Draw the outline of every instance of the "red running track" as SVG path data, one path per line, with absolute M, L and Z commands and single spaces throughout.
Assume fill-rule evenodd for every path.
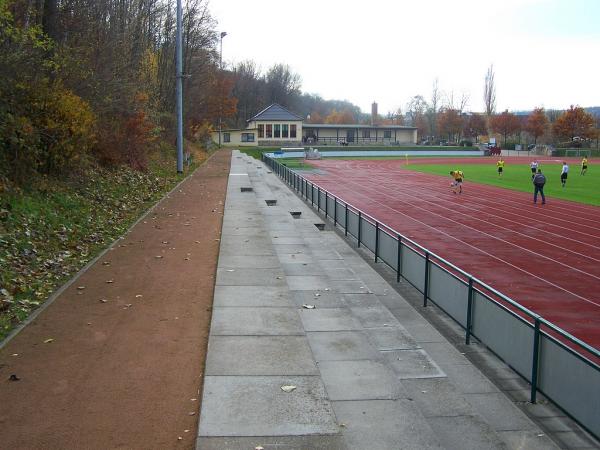
M 308 179 L 420 244 L 582 340 L 596 348 L 600 347 L 600 208 L 557 199 L 548 198 L 545 206 L 532 204 L 532 194 L 465 182 L 462 195 L 453 194 L 449 187 L 451 179 L 407 170 L 396 160 L 322 160 L 310 162 L 323 172 L 303 175 Z M 446 159 L 447 164 L 455 164 L 457 160 Z M 466 162 L 462 157 L 459 161 L 463 166 Z

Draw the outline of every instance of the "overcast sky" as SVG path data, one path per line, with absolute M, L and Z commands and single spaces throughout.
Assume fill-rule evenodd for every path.
M 286 63 L 302 77 L 302 92 L 316 93 L 327 99 L 347 99 L 367 113 L 373 100 L 378 102 L 380 115 L 404 106 L 410 97 L 420 94 L 429 99 L 434 79 L 438 78 L 440 89 L 458 99 L 464 93 L 469 96 L 468 110 L 483 111 L 483 90 L 485 73 L 490 64 L 494 65 L 497 90 L 497 110 L 521 110 L 539 107 L 563 109 L 572 104 L 583 106 L 600 106 L 600 0 L 304 0 L 295 2 L 287 0 L 210 0 L 209 9 L 218 22 L 218 30 L 229 33 L 223 40 L 223 60 L 228 66 L 244 60 L 254 60 L 264 71 L 276 63 Z

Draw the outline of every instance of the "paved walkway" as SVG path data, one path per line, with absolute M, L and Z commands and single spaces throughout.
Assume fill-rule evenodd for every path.
M 431 325 L 328 223 L 322 232 L 315 225 L 324 221 L 259 162 L 234 151 L 231 166 L 218 267 L 197 449 L 291 448 L 296 449 L 464 449 L 505 448 L 549 449 L 560 447 L 511 400 L 472 364 L 470 360 Z M 571 442 L 559 441 L 561 447 L 595 448 L 582 432 L 573 432 L 555 410 L 541 404 L 537 410 L 560 423 Z M 480 348 L 471 345 L 478 358 L 497 371 L 512 371 Z M 506 376 L 519 396 L 526 387 L 515 374 Z M 289 212 L 301 213 L 296 219 Z

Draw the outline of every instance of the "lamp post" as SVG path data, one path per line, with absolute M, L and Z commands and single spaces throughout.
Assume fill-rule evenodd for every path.
M 183 75 L 182 64 L 182 4 L 181 0 L 177 0 L 177 18 L 176 41 L 176 95 L 177 117 L 177 173 L 183 173 L 183 116 L 182 93 L 182 79 Z
M 221 146 L 222 122 L 222 100 L 221 100 L 219 108 L 219 124 L 218 122 L 219 128 L 219 149 Z M 220 35 L 220 62 L 219 67 L 222 72 L 223 67 L 222 66 L 222 47 L 223 39 L 227 34 L 227 32 L 221 32 Z

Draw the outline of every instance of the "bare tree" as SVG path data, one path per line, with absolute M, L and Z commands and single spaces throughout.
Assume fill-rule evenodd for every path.
M 488 69 L 485 76 L 484 95 L 485 111 L 488 117 L 492 115 L 495 111 L 496 105 L 496 96 L 495 75 L 492 64 Z

